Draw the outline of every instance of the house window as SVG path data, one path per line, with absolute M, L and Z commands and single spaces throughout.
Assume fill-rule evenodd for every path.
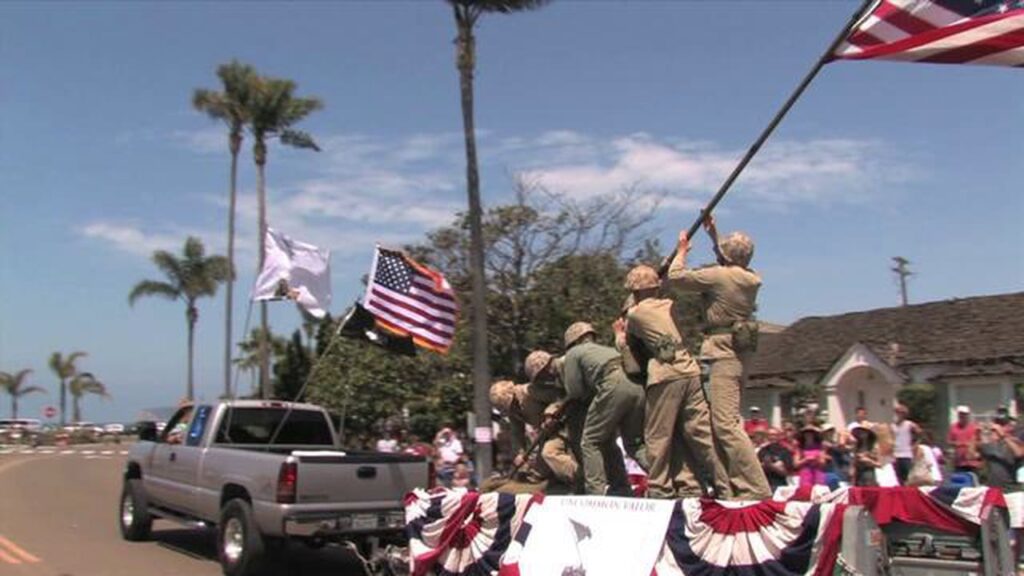
M 1003 383 L 988 383 L 984 384 L 960 385 L 955 387 L 957 404 L 967 405 L 971 410 L 973 418 L 977 421 L 990 421 L 994 416 L 997 408 L 1002 405 L 1007 405 L 1009 399 L 1005 397 L 1005 388 Z
M 857 390 L 857 407 L 866 407 L 866 396 L 864 390 Z

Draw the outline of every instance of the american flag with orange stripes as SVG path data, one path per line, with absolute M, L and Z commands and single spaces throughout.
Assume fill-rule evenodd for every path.
M 886 59 L 917 62 L 963 64 L 977 64 L 1024 67 L 1024 0 L 882 0 L 875 2 L 845 41 L 833 52 L 833 57 L 839 59 Z
M 364 308 L 374 316 L 378 326 L 394 334 L 412 337 L 414 343 L 420 347 L 443 353 L 447 353 L 453 339 L 458 312 L 458 307 L 452 287 L 442 274 L 417 262 L 402 252 L 387 249 L 377 246 L 363 303 Z

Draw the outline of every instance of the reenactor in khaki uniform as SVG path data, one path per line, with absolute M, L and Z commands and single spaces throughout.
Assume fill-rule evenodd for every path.
M 743 430 L 740 412 L 740 400 L 746 377 L 746 364 L 756 345 L 757 326 L 753 317 L 761 278 L 749 268 L 754 246 L 748 235 L 736 231 L 719 241 L 713 218 L 708 217 L 704 225 L 711 238 L 719 265 L 696 269 L 686 269 L 686 257 L 690 244 L 685 231 L 680 233 L 678 249 L 667 274 L 674 287 L 703 294 L 706 307 L 705 315 L 706 321 L 705 336 L 701 350 L 701 359 L 710 364 L 709 387 L 712 426 L 716 448 L 731 482 L 731 498 L 745 500 L 767 499 L 772 495 L 750 439 Z
M 561 364 L 561 376 L 569 408 L 581 408 L 584 415 L 579 439 L 584 477 L 584 489 L 586 494 L 632 496 L 623 456 L 616 443 L 616 438 L 621 436 L 626 453 L 643 467 L 647 466 L 642 447 L 644 391 L 629 380 L 622 368 L 622 356 L 614 348 L 596 344 L 594 327 L 586 322 L 575 322 L 566 331 L 564 339 L 566 349 Z M 539 372 L 538 379 L 554 378 L 556 369 L 552 363 Z
M 570 449 L 565 427 L 558 418 L 562 405 L 541 387 L 530 384 L 515 384 L 511 381 L 503 380 L 494 383 L 490 390 L 491 404 L 509 418 L 515 473 L 505 481 L 493 482 L 481 488 L 508 493 L 525 493 L 541 491 L 553 494 L 572 492 L 578 472 L 578 464 Z M 530 448 L 526 428 L 527 424 L 539 433 L 537 441 L 541 443 L 539 456 L 528 454 Z
M 633 268 L 626 277 L 626 288 L 630 290 L 634 303 L 625 314 L 625 320 L 615 322 L 616 342 L 622 351 L 626 369 L 641 375 L 646 385 L 646 415 L 644 437 L 650 467 L 648 483 L 650 496 L 659 498 L 698 497 L 706 495 L 708 484 L 717 491 L 728 487 L 728 478 L 715 456 L 708 405 L 701 386 L 700 369 L 685 347 L 672 315 L 673 300 L 658 297 L 660 282 L 657 272 L 649 266 L 641 265 Z M 705 490 L 695 475 L 699 473 Z

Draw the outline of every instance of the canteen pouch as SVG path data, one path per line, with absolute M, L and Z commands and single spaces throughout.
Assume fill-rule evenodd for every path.
M 738 320 L 733 323 L 731 332 L 733 348 L 737 353 L 753 353 L 757 350 L 759 329 L 757 321 L 753 319 Z

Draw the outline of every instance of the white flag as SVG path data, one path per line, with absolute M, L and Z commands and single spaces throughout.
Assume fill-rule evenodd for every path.
M 252 300 L 265 300 L 290 299 L 295 301 L 316 318 L 323 318 L 330 307 L 331 295 L 329 261 L 329 251 L 310 244 L 297 241 L 285 235 L 268 228 L 266 242 L 266 254 L 263 268 L 258 276 Z

